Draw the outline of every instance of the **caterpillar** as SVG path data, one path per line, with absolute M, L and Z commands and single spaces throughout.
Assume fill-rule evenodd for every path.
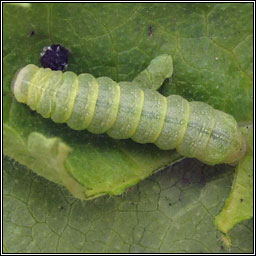
M 170 55 L 164 54 L 152 60 L 148 68 L 140 73 L 132 82 L 122 82 L 118 83 L 107 77 L 96 78 L 90 74 L 84 73 L 77 76 L 75 73 L 68 71 L 64 73 L 46 68 L 40 68 L 32 64 L 27 65 L 18 72 L 13 81 L 12 90 L 17 101 L 26 104 L 45 118 L 50 118 L 57 123 L 65 123 L 74 130 L 81 130 L 85 129 L 94 134 L 106 133 L 114 139 L 131 139 L 139 143 L 153 143 L 162 150 L 176 149 L 182 156 L 196 158 L 205 163 L 211 165 L 223 163 L 231 164 L 239 160 L 243 155 L 246 149 L 245 140 L 234 117 L 224 112 L 218 110 L 205 103 L 196 101 L 189 102 L 179 95 L 171 95 L 167 97 L 152 89 L 144 88 L 143 84 L 147 78 L 152 82 L 152 88 L 157 88 L 164 80 L 172 75 L 172 60 Z

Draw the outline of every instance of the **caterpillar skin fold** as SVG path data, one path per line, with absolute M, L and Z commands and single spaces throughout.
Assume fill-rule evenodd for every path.
M 69 71 L 64 73 L 38 67 L 32 64 L 27 65 L 18 72 L 12 84 L 12 89 L 17 101 L 26 104 L 45 118 L 50 118 L 57 123 L 66 123 L 71 128 L 77 130 L 86 129 L 92 133 L 106 133 L 111 137 L 117 139 L 131 139 L 139 143 L 153 143 L 161 149 L 166 150 L 176 149 L 181 155 L 192 158 L 196 158 L 205 163 L 211 165 L 223 163 L 231 164 L 237 161 L 243 156 L 246 149 L 245 140 L 236 121 L 231 115 L 215 109 L 209 105 L 201 102 L 189 102 L 180 96 L 174 95 L 166 97 L 154 90 L 141 88 L 136 84 L 143 83 L 143 79 L 149 77 L 153 83 L 161 85 L 164 79 L 172 75 L 172 67 L 162 72 L 163 66 L 157 70 L 162 64 L 172 65 L 171 55 L 162 55 L 152 60 L 148 68 L 144 71 L 133 82 L 124 82 L 118 83 L 106 77 L 95 78 L 91 75 L 86 73 L 78 75 Z

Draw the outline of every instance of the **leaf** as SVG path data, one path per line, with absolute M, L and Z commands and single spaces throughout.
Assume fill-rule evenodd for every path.
M 246 154 L 243 158 L 239 163 L 236 169 L 231 193 L 227 199 L 224 206 L 222 210 L 216 218 L 215 223 L 220 230 L 225 233 L 228 233 L 231 228 L 236 224 L 242 221 L 253 217 L 253 128 L 251 128 L 248 135 L 247 140 L 248 148 Z
M 240 9 L 247 14 L 251 7 L 250 5 L 225 5 L 225 8 L 217 5 L 197 5 L 198 9 L 191 11 L 187 4 L 173 5 L 173 9 L 165 5 L 154 5 L 156 12 L 149 5 L 138 4 L 130 5 L 117 5 L 101 4 L 101 9 L 95 4 L 74 5 L 70 4 L 31 4 L 29 8 L 22 8 L 18 6 L 4 5 L 5 28 L 4 39 L 6 43 L 4 49 L 5 78 L 4 82 L 5 102 L 4 117 L 5 123 L 17 133 L 27 143 L 30 134 L 36 132 L 47 138 L 55 137 L 60 139 L 68 147 L 72 149 L 72 154 L 67 155 L 65 167 L 78 183 L 84 184 L 85 190 L 83 198 L 95 197 L 106 193 L 113 194 L 120 194 L 128 187 L 148 176 L 153 172 L 177 160 L 179 156 L 174 152 L 159 151 L 154 145 L 139 145 L 129 141 L 121 142 L 110 139 L 103 135 L 98 136 L 90 134 L 85 131 L 78 132 L 67 129 L 66 125 L 58 125 L 31 112 L 28 107 L 18 104 L 13 98 L 10 88 L 11 81 L 16 71 L 27 63 L 39 64 L 39 54 L 44 46 L 54 43 L 60 43 L 72 50 L 69 69 L 77 73 L 89 72 L 96 76 L 104 75 L 109 76 L 118 81 L 123 80 L 132 80 L 151 60 L 155 56 L 165 52 L 174 56 L 176 74 L 189 77 L 185 72 L 195 73 L 193 61 L 189 66 L 184 59 L 188 57 L 193 60 L 205 61 L 203 72 L 213 68 L 213 55 L 202 56 L 202 48 L 207 47 L 209 53 L 215 53 L 218 49 L 218 58 L 223 58 L 218 67 L 223 71 L 223 65 L 228 63 L 233 75 L 239 74 L 239 84 L 234 85 L 239 89 L 239 103 L 231 95 L 232 103 L 239 107 L 238 113 L 243 114 L 243 121 L 247 121 L 251 110 L 252 100 L 248 102 L 248 87 L 252 84 L 247 75 L 244 80 L 244 72 L 236 72 L 237 62 L 233 55 L 212 42 L 208 35 L 210 28 L 215 30 L 211 22 L 214 17 L 218 21 L 216 10 L 223 12 L 227 10 Z M 201 83 L 208 87 L 206 91 L 219 98 L 215 101 L 223 100 L 222 90 L 234 92 L 229 82 L 219 90 L 216 90 L 216 80 L 219 75 L 217 70 L 213 69 L 211 76 L 207 75 L 207 79 L 198 74 L 196 79 L 189 79 L 193 84 L 194 99 L 198 99 L 197 94 L 205 95 L 204 90 L 200 90 Z M 22 159 L 14 146 L 10 151 L 15 159 L 32 168 L 29 162 L 30 155 L 23 155 Z M 193 47 L 193 57 L 185 44 L 181 44 L 184 36 L 187 42 L 197 39 L 197 45 Z M 250 22 L 245 28 L 240 27 L 239 22 L 230 20 L 236 24 L 235 28 L 247 35 L 251 32 Z M 228 111 L 226 102 L 218 108 Z M 152 13 L 152 22 L 148 22 L 148 13 Z M 170 33 L 166 31 L 170 26 L 176 29 Z M 177 12 L 182 14 L 178 21 L 176 17 Z M 201 55 L 195 58 L 195 49 Z M 128 10 L 124 13 L 120 10 L 124 7 Z M 234 36 L 235 31 L 231 31 L 229 37 Z M 186 86 L 180 86 L 180 94 Z M 228 81 L 232 73 L 227 72 Z M 152 33 L 148 35 L 149 25 Z M 176 81 L 174 76 L 174 84 L 167 88 L 172 88 Z M 161 25 L 164 16 L 165 25 Z M 5 142 L 10 138 L 3 137 Z M 189 24 L 187 20 L 188 14 L 190 18 Z M 14 45 L 12 41 L 21 43 Z M 32 29 L 35 34 L 30 36 Z M 16 39 L 9 42 L 11 37 Z M 139 45 L 136 38 L 140 38 Z M 246 87 L 246 94 L 242 93 Z M 194 33 L 188 30 L 189 26 Z M 207 98 L 201 99 L 207 102 Z
M 27 8 L 5 5 L 5 27 L 12 23 L 14 28 L 6 30 L 5 38 L 9 36 L 19 38 L 24 45 L 15 46 L 10 52 L 6 43 L 4 90 L 5 94 L 4 111 L 5 128 L 4 137 L 4 150 L 6 154 L 29 167 L 46 178 L 51 173 L 50 180 L 54 180 L 70 188 L 74 196 L 83 199 L 96 197 L 106 194 L 121 194 L 128 188 L 158 170 L 182 158 L 176 151 L 161 151 L 154 145 L 139 145 L 131 140 L 121 141 L 114 140 L 105 135 L 93 135 L 86 131 L 77 132 L 72 130 L 65 125 L 60 125 L 44 119 L 24 105 L 17 103 L 12 94 L 10 88 L 14 73 L 26 63 L 30 62 L 38 64 L 40 53 L 43 47 L 51 41 L 58 42 L 70 48 L 74 60 L 70 59 L 71 69 L 92 40 L 97 41 L 98 37 L 94 39 L 90 37 L 87 30 L 82 29 L 80 35 L 84 34 L 86 38 L 78 38 L 81 43 L 79 48 L 73 44 L 77 41 L 73 39 L 74 31 L 67 29 L 74 24 L 60 16 L 61 12 L 69 14 L 68 4 L 61 5 L 47 4 L 31 5 Z M 54 138 L 65 148 L 69 148 L 62 160 L 63 164 L 62 168 L 63 172 L 58 172 L 58 168 L 51 166 L 52 158 L 49 154 L 49 147 L 41 147 L 39 152 L 35 154 L 28 148 L 31 136 L 35 131 L 38 135 L 35 145 L 45 141 L 50 141 Z M 53 18 L 57 15 L 66 25 L 66 31 L 61 30 L 53 35 L 57 38 L 52 39 L 49 33 L 50 25 L 43 19 L 39 24 L 37 12 L 45 12 L 46 16 L 56 13 Z M 81 60 L 76 73 L 82 72 L 81 68 L 88 68 L 84 72 L 90 72 L 96 76 L 107 75 L 114 77 L 118 73 L 100 74 L 90 69 L 98 62 L 88 54 L 83 56 L 91 62 L 90 67 Z M 110 38 L 110 34 L 99 21 L 92 19 L 83 21 L 89 26 L 97 26 L 103 34 L 103 38 Z M 16 19 L 21 14 L 27 16 L 23 21 L 23 27 L 16 29 L 12 14 L 19 10 Z M 83 11 L 80 16 L 85 18 L 83 12 L 90 18 L 91 13 L 86 7 L 94 9 L 95 4 L 83 5 Z M 69 174 L 69 178 L 74 180 L 72 187 L 65 177 L 56 177 L 64 173 Z M 70 32 L 70 37 L 64 40 L 67 32 Z M 102 56 L 103 66 L 108 66 L 104 61 L 104 56 Z M 34 35 L 30 36 L 30 30 L 34 30 Z M 118 67 L 118 63 L 114 62 L 110 64 Z M 99 49 L 91 49 L 100 54 Z M 50 40 L 41 40 L 44 36 Z M 94 46 L 102 44 L 94 42 Z M 80 189 L 82 183 L 84 191 Z M 52 22 L 55 26 L 59 23 Z M 109 5 L 103 5 L 105 9 Z M 73 187 L 77 183 L 77 189 Z M 110 10 L 106 11 L 110 15 Z M 77 30 L 81 29 L 78 25 Z M 27 26 L 31 26 L 28 30 Z M 44 173 L 42 173 L 42 165 Z
M 214 224 L 214 217 L 221 209 L 230 191 L 233 175 L 233 168 L 221 165 L 213 167 L 209 167 L 194 160 L 186 160 L 176 164 L 164 171 L 160 172 L 141 182 L 131 190 L 120 196 L 111 197 L 107 196 L 88 201 L 81 201 L 71 196 L 69 192 L 61 187 L 38 176 L 25 167 L 5 156 L 3 174 L 4 187 L 3 194 L 4 201 L 3 208 L 3 234 L 5 251 L 11 253 L 105 253 L 144 253 L 151 252 L 174 253 L 226 253 L 230 251 L 222 241 L 221 237 Z M 235 253 L 253 253 L 253 219 L 237 225 L 230 233 L 232 244 L 230 252 Z
M 3 4 L 4 31 L 3 36 L 3 57 L 4 73 L 3 90 L 4 152 L 15 159 L 35 170 L 41 168 L 43 155 L 50 154 L 46 149 L 41 154 L 29 151 L 29 137 L 35 133 L 46 143 L 53 139 L 72 150 L 67 157 L 63 168 L 72 175 L 74 170 L 84 173 L 87 184 L 86 196 L 91 197 L 113 192 L 120 193 L 128 187 L 181 158 L 173 151 L 160 151 L 153 145 L 139 145 L 129 140 L 121 141 L 112 140 L 106 136 L 96 136 L 85 131 L 76 133 L 65 125 L 55 124 L 50 120 L 44 119 L 25 106 L 15 101 L 10 90 L 11 81 L 18 69 L 29 63 L 39 64 L 39 54 L 45 46 L 55 43 L 59 43 L 69 48 L 71 53 L 68 69 L 77 73 L 88 72 L 96 76 L 108 76 L 117 81 L 132 81 L 149 63 L 156 56 L 165 53 L 173 55 L 174 76 L 159 89 L 166 95 L 174 93 L 179 94 L 190 100 L 200 100 L 208 103 L 235 116 L 238 121 L 247 122 L 252 120 L 253 107 L 253 63 L 252 55 L 253 43 L 253 5 L 249 3 L 212 3 L 188 4 L 184 3 L 146 4 L 117 3 L 113 4 L 91 3 L 74 4 L 30 3 L 27 7 Z M 4 204 L 4 251 L 9 252 L 74 252 L 78 251 L 87 252 L 112 251 L 131 252 L 161 251 L 166 252 L 197 252 L 201 251 L 222 252 L 221 242 L 218 237 L 212 219 L 220 210 L 228 194 L 231 183 L 230 169 L 224 166 L 216 167 L 221 169 L 216 173 L 214 168 L 205 168 L 205 188 L 210 187 L 203 196 L 205 202 L 210 202 L 206 208 L 211 214 L 206 213 L 199 207 L 189 209 L 189 205 L 199 200 L 198 194 L 194 190 L 194 186 L 183 195 L 189 202 L 170 209 L 168 199 L 166 204 L 160 203 L 163 199 L 159 190 L 154 188 L 154 184 L 172 198 L 177 199 L 176 188 L 171 188 L 176 176 L 184 173 L 183 164 L 174 172 L 164 171 L 140 183 L 134 190 L 133 199 L 116 197 L 114 198 L 104 197 L 83 203 L 73 198 L 61 187 L 35 175 L 23 167 L 7 158 L 5 163 L 4 182 L 5 191 Z M 252 252 L 252 220 L 235 226 L 231 231 L 232 249 L 235 252 Z M 191 239 L 190 226 L 196 227 L 197 241 Z M 176 232 L 177 225 L 182 229 L 188 232 Z M 206 218 L 201 218 L 201 210 Z M 239 240 L 242 233 L 244 241 Z M 161 181 L 154 179 L 159 176 Z

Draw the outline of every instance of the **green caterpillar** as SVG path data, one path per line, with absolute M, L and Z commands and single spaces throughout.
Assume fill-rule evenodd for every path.
M 40 68 L 32 64 L 27 65 L 18 72 L 13 82 L 12 89 L 17 101 L 26 104 L 45 118 L 50 118 L 57 123 L 66 123 L 71 128 L 77 130 L 86 129 L 95 134 L 106 133 L 111 137 L 117 139 L 131 139 L 139 143 L 153 143 L 161 149 L 166 150 L 176 149 L 182 156 L 196 158 L 207 164 L 213 165 L 221 163 L 234 163 L 242 157 L 246 148 L 245 141 L 236 121 L 231 115 L 215 109 L 203 102 L 189 102 L 180 96 L 176 95 L 165 97 L 153 89 L 145 89 L 143 84 L 151 83 L 153 88 L 160 87 L 164 80 L 172 75 L 172 59 L 170 55 L 164 54 L 152 60 L 148 68 L 139 74 L 133 82 L 123 82 L 117 83 L 111 79 L 106 77 L 95 78 L 88 73 L 77 75 L 72 72 L 53 71 L 47 68 Z

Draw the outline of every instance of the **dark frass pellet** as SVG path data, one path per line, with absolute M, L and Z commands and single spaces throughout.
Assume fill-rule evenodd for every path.
M 148 31 L 150 32 L 148 34 L 151 38 L 153 34 L 153 27 L 151 26 L 149 26 Z
M 29 34 L 30 38 L 31 37 L 35 35 L 35 31 L 31 31 Z
M 62 70 L 62 71 L 66 70 L 68 63 L 69 54 L 69 50 L 59 44 L 56 44 L 46 47 L 43 48 L 43 52 L 40 55 L 42 56 L 40 60 L 42 67 L 47 68 L 49 68 L 53 70 Z

